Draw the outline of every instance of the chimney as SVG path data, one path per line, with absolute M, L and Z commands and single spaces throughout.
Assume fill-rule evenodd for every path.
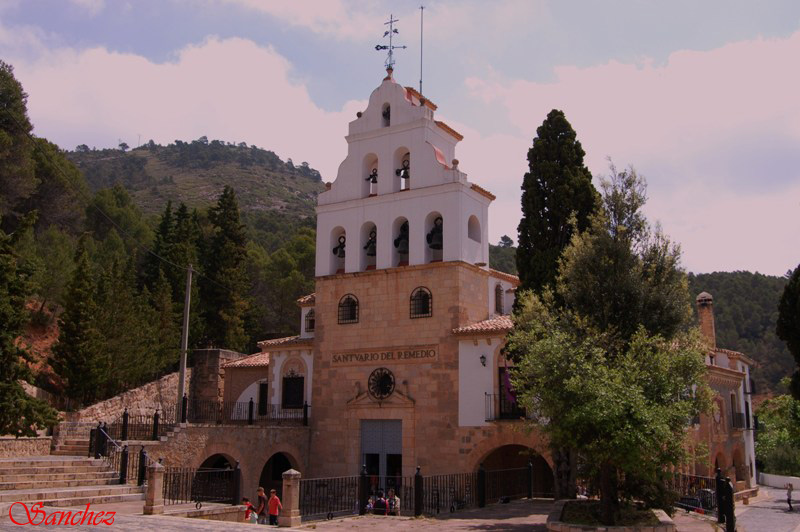
M 713 308 L 713 297 L 708 292 L 702 292 L 697 296 L 696 301 L 701 332 L 706 339 L 711 349 L 716 349 L 715 330 Z

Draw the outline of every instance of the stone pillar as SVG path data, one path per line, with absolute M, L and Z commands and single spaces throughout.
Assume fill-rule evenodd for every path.
M 163 514 L 164 510 L 163 487 L 164 468 L 160 463 L 153 462 L 148 467 L 148 481 L 146 491 L 145 505 L 142 512 L 146 515 Z
M 219 402 L 223 400 L 224 392 L 224 370 L 222 366 L 228 362 L 240 359 L 246 355 L 233 351 L 218 349 L 197 349 L 191 352 L 192 370 L 189 386 L 189 398 L 194 400 Z
M 293 469 L 283 472 L 283 482 L 282 491 L 283 499 L 282 504 L 283 508 L 280 513 L 278 523 L 280 527 L 295 527 L 301 525 L 301 517 L 299 507 L 299 498 L 301 473 Z
M 708 292 L 701 292 L 696 299 L 697 309 L 700 325 L 701 332 L 708 343 L 708 347 L 712 350 L 716 348 L 715 333 L 715 328 L 713 310 L 713 297 Z

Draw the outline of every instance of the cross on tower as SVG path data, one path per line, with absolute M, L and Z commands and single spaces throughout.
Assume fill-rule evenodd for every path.
M 393 56 L 393 49 L 406 49 L 406 45 L 398 46 L 393 45 L 393 34 L 399 34 L 398 29 L 394 28 L 394 24 L 400 20 L 393 18 L 393 15 L 390 15 L 390 19 L 383 24 L 389 26 L 389 30 L 385 31 L 383 38 L 389 37 L 389 45 L 376 45 L 375 48 L 377 51 L 386 50 L 388 51 L 387 58 L 385 62 L 386 69 L 392 69 L 395 62 Z

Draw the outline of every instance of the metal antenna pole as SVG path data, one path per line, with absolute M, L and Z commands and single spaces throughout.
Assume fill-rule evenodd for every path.
M 420 94 L 422 94 L 422 88 L 423 66 L 423 26 L 424 6 L 421 5 L 420 8 L 420 78 L 419 85 L 420 89 L 419 90 Z
M 183 402 L 183 397 L 185 393 L 185 385 L 187 360 L 188 340 L 192 279 L 193 268 L 190 263 L 187 268 L 187 273 L 185 295 L 185 301 L 183 319 L 183 325 L 181 343 L 181 352 L 176 413 L 176 422 L 180 422 Z

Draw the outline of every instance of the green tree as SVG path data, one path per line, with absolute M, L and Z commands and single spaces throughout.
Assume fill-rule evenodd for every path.
M 65 304 L 65 288 L 71 279 L 74 266 L 75 247 L 74 240 L 67 234 L 56 226 L 50 226 L 39 235 L 36 242 L 36 252 L 41 264 L 46 265 L 38 271 L 35 276 L 36 292 L 40 300 L 39 312 L 43 311 L 49 302 L 62 306 Z
M 143 218 L 141 211 L 135 204 L 124 186 L 117 184 L 113 188 L 100 190 L 95 194 L 86 210 L 86 220 L 87 228 L 97 240 L 103 241 L 111 231 L 119 228 L 124 232 L 119 235 L 125 243 L 128 254 L 140 244 L 149 245 L 152 240 L 152 232 Z
M 562 111 L 553 109 L 538 129 L 531 148 L 528 152 L 529 171 L 525 174 L 522 186 L 522 216 L 518 228 L 518 245 L 516 259 L 522 289 L 531 289 L 539 293 L 545 287 L 554 285 L 558 269 L 558 259 L 575 231 L 584 231 L 589 225 L 589 218 L 597 205 L 597 192 L 592 184 L 592 177 L 583 160 L 585 153 L 572 128 Z
M 86 238 L 81 238 L 76 251 L 74 274 L 67 290 L 65 309 L 59 320 L 60 333 L 58 343 L 54 346 L 52 364 L 54 371 L 65 381 L 65 395 L 79 405 L 91 404 L 100 396 L 108 377 L 108 353 L 103 353 L 100 333 L 96 324 L 98 310 L 95 298 L 95 287 L 92 281 L 93 273 L 86 247 Z
M 620 497 L 643 499 L 651 504 L 670 507 L 661 480 L 663 472 L 684 460 L 684 439 L 687 420 L 710 406 L 710 390 L 705 381 L 704 348 L 697 332 L 685 333 L 691 312 L 685 276 L 679 265 L 680 250 L 657 230 L 652 230 L 640 210 L 646 198 L 644 180 L 632 169 L 619 173 L 612 165 L 612 175 L 603 181 L 603 211 L 592 215 L 589 230 L 574 234 L 563 255 L 554 293 L 548 289 L 540 296 L 526 290 L 514 315 L 515 328 L 509 338 L 510 351 L 522 354 L 513 382 L 523 405 L 534 414 L 534 421 L 556 447 L 574 449 L 585 462 L 589 473 L 594 476 L 601 490 L 602 523 L 612 526 L 618 513 Z
M 756 411 L 759 419 L 759 424 L 756 441 L 756 457 L 763 465 L 763 471 L 772 474 L 795 476 L 800 475 L 800 402 L 789 395 L 779 395 L 763 402 Z
M 20 210 L 20 203 L 36 189 L 37 182 L 34 170 L 33 156 L 33 142 L 30 136 L 33 127 L 27 115 L 27 96 L 21 85 L 14 76 L 12 66 L 0 60 L 0 134 L 0 217 L 6 230 L 10 227 L 14 227 L 17 222 L 28 210 Z
M 779 313 L 776 330 L 778 337 L 785 342 L 790 352 L 793 356 L 798 366 L 800 366 L 800 264 L 792 273 L 781 297 L 779 305 Z M 796 369 L 791 380 L 790 389 L 794 398 L 800 400 L 800 369 Z
M 20 264 L 13 248 L 17 234 L 8 235 L 0 228 L 0 434 L 12 434 L 16 436 L 35 436 L 37 431 L 54 425 L 58 419 L 57 412 L 45 403 L 28 395 L 23 388 L 19 381 L 33 383 L 33 376 L 26 362 L 31 360 L 30 355 L 18 346 L 16 340 L 28 318 L 25 308 L 25 304 L 30 295 L 32 273 L 24 264 Z
M 246 271 L 247 241 L 244 225 L 240 221 L 238 203 L 234 190 L 226 185 L 217 203 L 210 211 L 209 217 L 214 229 L 203 255 L 203 269 L 205 276 L 200 278 L 200 294 L 205 330 L 205 344 L 237 350 L 242 350 L 248 345 L 244 325 L 244 319 L 248 308 Z

